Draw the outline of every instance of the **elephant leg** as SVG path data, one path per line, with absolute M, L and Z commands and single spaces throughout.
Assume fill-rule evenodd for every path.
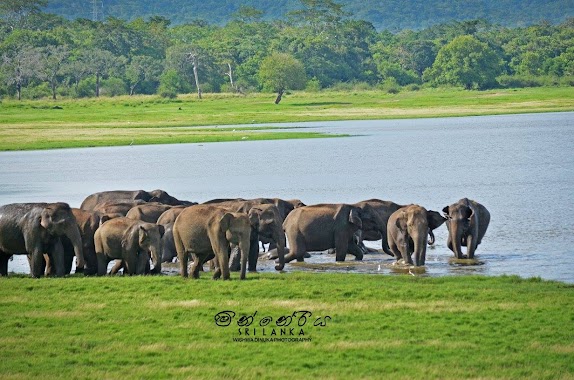
M 188 277 L 188 263 L 189 255 L 187 251 L 181 250 L 178 247 L 177 256 L 178 260 L 180 264 L 180 272 L 183 278 Z M 200 264 L 195 264 L 198 262 L 196 254 L 192 254 L 195 266 Z M 199 274 L 197 274 L 197 277 L 192 277 L 195 278 L 199 278 Z
M 467 246 L 467 251 L 468 259 L 473 259 L 476 248 L 476 241 L 473 235 L 468 235 L 466 240 Z
M 345 235 L 344 233 L 342 234 L 338 234 L 335 238 L 336 262 L 340 262 L 345 261 L 346 256 L 348 248 L 349 248 L 349 244 L 353 244 L 351 243 L 353 242 L 349 243 L 349 239 Z
M 65 258 L 64 249 L 60 239 L 56 239 L 58 240 L 51 246 L 49 251 L 48 256 L 50 260 L 52 274 L 56 276 L 56 277 L 60 277 L 64 276 L 65 272 Z
M 7 254 L 1 251 L 0 252 L 0 276 L 7 276 L 8 274 L 8 262 L 10 258 L 12 255 Z
M 349 243 L 348 242 L 348 247 L 347 251 L 353 255 L 355 256 L 355 260 L 359 261 L 363 259 L 363 251 L 361 247 L 353 242 Z M 360 244 L 362 245 L 362 241 Z
M 250 250 L 248 254 L 248 266 L 247 264 L 248 271 L 252 272 L 256 272 L 256 268 L 259 255 L 259 237 L 257 233 L 252 233 L 250 236 Z M 244 254 L 243 252 L 242 255 Z
M 285 254 L 285 263 L 288 263 L 296 259 L 299 263 L 304 261 L 304 256 L 306 252 L 306 246 L 304 237 L 300 234 L 298 234 L 292 239 L 288 238 L 290 245 L 289 254 Z
M 109 261 L 108 257 L 104 254 L 102 253 L 98 253 L 96 254 L 97 262 L 97 274 L 98 276 L 102 276 L 106 274 Z
M 127 268 L 126 270 L 124 261 L 118 259 L 117 261 L 116 259 L 112 268 L 109 273 L 111 275 L 116 275 L 119 271 L 119 270 L 123 268 L 124 270 L 124 274 L 128 273 L 127 272 Z
M 198 279 L 199 277 L 200 268 L 202 267 L 203 260 L 196 255 L 192 253 L 192 257 L 193 261 L 192 266 L 192 278 L 194 279 Z M 187 273 L 187 262 L 186 264 L 186 275 Z
M 31 276 L 35 278 L 39 278 L 43 276 L 45 271 L 46 265 L 46 261 L 44 258 L 44 254 L 40 252 L 36 252 L 38 253 L 29 254 L 28 259 L 30 267 Z

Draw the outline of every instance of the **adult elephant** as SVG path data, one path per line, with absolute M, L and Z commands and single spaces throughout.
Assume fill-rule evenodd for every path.
M 99 192 L 89 195 L 82 203 L 80 208 L 86 210 L 93 210 L 98 204 L 109 201 L 115 202 L 127 200 L 140 200 L 146 202 L 157 202 L 169 205 L 177 205 L 188 204 L 191 202 L 181 201 L 162 190 L 157 189 L 152 191 L 136 190 L 119 190 Z
M 427 241 L 430 233 L 434 242 L 434 234 L 431 232 L 446 221 L 437 211 L 428 211 L 423 207 L 413 204 L 401 208 L 390 215 L 387 225 L 387 238 L 390 249 L 398 263 L 401 259 L 406 263 L 413 265 L 412 255 L 414 252 L 415 258 L 414 265 L 420 266 L 425 265 Z
M 247 214 L 240 212 L 232 212 L 214 205 L 197 205 L 186 208 L 177 218 L 173 227 L 173 233 L 182 277 L 188 277 L 188 258 L 190 253 L 193 259 L 192 278 L 199 278 L 199 271 L 205 261 L 215 258 L 216 267 L 212 278 L 217 279 L 223 276 L 224 281 L 230 279 L 229 262 L 230 244 L 238 245 L 242 252 L 240 280 L 246 278 L 247 254 L 250 250 L 250 239 L 252 226 L 258 223 L 257 216 L 252 215 L 251 219 Z
M 65 275 L 64 251 L 61 240 L 63 236 L 67 237 L 71 242 L 77 262 L 76 272 L 82 272 L 85 266 L 80 232 L 70 206 L 66 203 L 17 203 L 0 206 L 0 275 L 8 275 L 8 260 L 14 254 L 28 254 L 30 261 L 30 270 L 33 277 L 40 277 L 44 274 L 45 268 L 44 253 L 48 258 L 49 266 L 57 277 Z
M 130 209 L 125 216 L 131 219 L 144 221 L 150 223 L 156 223 L 159 217 L 166 211 L 170 209 L 175 206 L 161 204 L 154 202 L 135 206 Z
M 335 247 L 337 261 L 344 261 L 348 251 L 354 254 L 357 260 L 361 260 L 363 255 L 361 251 L 355 250 L 354 237 L 358 231 L 364 228 L 369 230 L 375 229 L 381 218 L 377 219 L 372 212 L 365 212 L 361 208 L 347 204 L 319 204 L 297 208 L 288 215 L 283 225 L 290 247 L 290 252 L 285 258 L 285 263 L 293 260 L 304 261 L 304 253 L 312 251 L 324 251 Z
M 277 249 L 278 259 L 278 263 L 275 267 L 276 270 L 283 270 L 285 262 L 284 260 L 285 254 L 286 240 L 282 225 L 283 221 L 277 206 L 266 199 L 260 199 L 223 201 L 214 205 L 233 212 L 242 212 L 250 215 L 250 217 L 256 217 L 257 223 L 253 225 L 250 238 L 250 251 L 248 255 L 248 271 L 256 271 L 258 257 L 259 255 L 259 241 L 261 240 L 274 243 Z M 231 270 L 239 270 L 239 261 L 235 255 L 232 264 Z
M 163 230 L 163 226 L 158 225 L 135 220 L 124 217 L 110 219 L 100 226 L 96 232 L 94 237 L 96 253 L 98 264 L 98 275 L 101 276 L 106 274 L 108 263 L 112 260 L 123 260 L 127 274 L 144 274 L 150 257 L 154 266 L 152 273 L 161 273 L 161 251 L 160 247 Z
M 177 253 L 173 236 L 173 227 L 174 223 L 169 223 L 164 225 L 164 233 L 161 240 L 162 258 L 162 263 L 169 263 L 173 262 L 173 259 L 177 257 Z
M 387 225 L 390 215 L 405 205 L 400 205 L 393 202 L 377 199 L 371 199 L 355 203 L 354 206 L 362 208 L 369 206 L 377 213 L 381 220 L 382 229 L 378 230 L 374 229 L 370 230 L 362 230 L 362 240 L 373 241 L 382 240 L 382 250 L 387 254 L 393 256 L 393 254 L 389 248 L 387 237 Z
M 108 216 L 103 216 L 96 212 L 83 210 L 76 208 L 71 208 L 72 212 L 76 220 L 77 225 L 79 229 L 82 242 L 83 253 L 85 262 L 84 275 L 93 275 L 97 274 L 97 261 L 95 252 L 94 237 L 96 231 L 102 223 L 108 219 Z M 74 255 L 73 245 L 71 240 L 64 236 L 62 240 L 65 258 L 65 273 L 69 274 L 71 271 Z
M 490 213 L 483 205 L 473 200 L 464 198 L 449 206 L 444 207 L 442 211 L 447 219 L 446 223 L 449 233 L 447 241 L 447 246 L 454 254 L 456 258 L 461 259 L 465 257 L 462 252 L 461 246 L 467 246 L 467 257 L 470 259 L 474 258 L 474 254 L 477 248 L 485 234 L 490 221 Z
M 156 224 L 167 225 L 167 224 L 174 223 L 178 215 L 182 212 L 185 207 L 190 207 L 188 206 L 175 206 L 171 208 L 162 213 L 158 218 L 156 222 Z
M 93 209 L 86 211 L 93 211 L 98 213 L 102 215 L 107 215 L 111 218 L 121 216 L 126 216 L 129 211 L 134 207 L 145 204 L 147 203 L 140 200 L 124 200 L 122 201 L 106 201 L 96 205 Z

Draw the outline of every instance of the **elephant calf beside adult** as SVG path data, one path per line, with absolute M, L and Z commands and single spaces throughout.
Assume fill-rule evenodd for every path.
M 30 260 L 30 272 L 33 277 L 40 277 L 44 274 L 46 262 L 43 255 L 47 255 L 49 265 L 56 276 L 63 276 L 65 272 L 65 260 L 61 237 L 66 236 L 71 243 L 77 260 L 77 267 L 76 272 L 82 272 L 85 266 L 80 232 L 76 220 L 69 205 L 65 203 L 17 203 L 0 206 L 0 275 L 8 275 L 8 260 L 14 254 L 27 254 Z
M 418 205 L 408 205 L 396 211 L 389 217 L 387 225 L 387 238 L 390 249 L 398 263 L 401 259 L 406 263 L 412 265 L 413 263 L 412 257 L 413 252 L 415 256 L 414 266 L 421 266 L 425 264 L 427 242 L 430 233 L 431 239 L 428 244 L 434 243 L 434 235 L 432 231 L 441 225 L 447 220 L 435 211 L 427 211 L 425 208 Z
M 464 198 L 449 206 L 444 207 L 443 211 L 447 220 L 447 227 L 449 231 L 447 242 L 447 246 L 454 254 L 456 258 L 461 259 L 465 257 L 462 252 L 461 246 L 467 246 L 467 257 L 472 260 L 477 247 L 481 242 L 487 230 L 490 220 L 490 213 L 483 205 L 473 200 Z
M 145 274 L 147 266 L 151 255 L 152 263 L 154 266 L 152 273 L 161 273 L 161 237 L 163 233 L 163 226 L 134 220 L 124 217 L 110 219 L 100 226 L 96 232 L 94 237 L 96 253 L 98 264 L 98 276 L 106 275 L 108 263 L 112 260 L 123 260 L 127 274 Z

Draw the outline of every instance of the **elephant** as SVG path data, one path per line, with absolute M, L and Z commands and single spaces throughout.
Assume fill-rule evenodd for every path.
M 354 206 L 361 207 L 370 206 L 377 212 L 381 219 L 383 228 L 380 231 L 374 230 L 367 231 L 363 230 L 361 238 L 362 240 L 373 241 L 382 240 L 382 249 L 387 255 L 394 256 L 392 252 L 390 251 L 387 239 L 387 226 L 388 220 L 391 214 L 404 206 L 405 205 L 400 205 L 390 201 L 386 201 L 378 199 L 370 199 L 353 204 Z M 358 244 L 363 245 L 362 241 Z
M 241 261 L 241 270 L 240 279 L 246 279 L 247 254 L 250 250 L 252 226 L 256 226 L 258 222 L 257 216 L 239 212 L 231 212 L 215 205 L 197 205 L 185 208 L 175 221 L 173 228 L 173 234 L 182 277 L 188 277 L 188 258 L 190 253 L 193 259 L 192 278 L 197 279 L 203 263 L 214 258 L 216 268 L 213 274 L 213 279 L 217 279 L 222 276 L 224 280 L 230 279 L 229 262 L 230 244 L 238 245 L 242 252 Z
M 295 209 L 288 215 L 283 224 L 290 247 L 290 252 L 285 258 L 285 262 L 289 262 L 295 259 L 300 262 L 304 261 L 304 253 L 311 251 L 324 251 L 334 247 L 336 251 L 336 261 L 344 261 L 348 251 L 354 254 L 357 260 L 362 260 L 363 252 L 354 248 L 358 247 L 354 242 L 354 237 L 363 227 L 370 231 L 376 229 L 380 230 L 381 219 L 369 206 L 364 209 L 348 204 L 316 204 L 318 205 L 305 206 Z
M 398 263 L 401 259 L 406 263 L 413 265 L 413 261 L 411 256 L 414 252 L 415 257 L 414 266 L 421 266 L 425 264 L 426 255 L 427 239 L 431 233 L 431 239 L 434 240 L 433 230 L 437 228 L 447 220 L 435 211 L 428 211 L 423 207 L 418 205 L 412 204 L 399 209 L 391 214 L 388 220 L 387 227 L 387 238 L 390 249 Z
M 162 263 L 171 263 L 176 256 L 177 258 L 177 253 L 174 240 L 173 233 L 173 227 L 174 223 L 169 223 L 164 225 L 164 233 L 162 237 L 162 242 L 161 246 L 162 250 Z
M 72 244 L 77 263 L 76 273 L 83 272 L 85 265 L 80 232 L 73 213 L 68 203 L 57 203 L 17 203 L 0 206 L 0 275 L 8 275 L 8 260 L 14 254 L 27 254 L 29 258 L 31 275 L 36 278 L 40 277 L 44 274 L 46 262 L 43 255 L 47 254 L 49 271 L 58 276 L 65 275 L 64 250 L 62 244 L 61 237 L 66 236 Z
M 129 211 L 134 207 L 145 204 L 147 203 L 140 200 L 124 200 L 122 201 L 106 201 L 101 203 L 97 205 L 92 209 L 87 211 L 92 211 L 108 215 L 111 217 L 126 216 Z
M 465 257 L 462 252 L 461 246 L 467 246 L 467 257 L 472 260 L 477 247 L 481 242 L 487 230 L 490 220 L 490 213 L 483 205 L 473 200 L 463 198 L 457 202 L 443 208 L 443 212 L 447 220 L 446 224 L 449 232 L 447 242 L 447 246 L 454 254 L 456 258 L 461 259 Z
M 161 240 L 164 230 L 163 226 L 158 225 L 135 220 L 124 217 L 109 220 L 102 224 L 97 230 L 94 237 L 95 246 L 98 265 L 98 270 L 97 274 L 101 276 L 106 274 L 108 263 L 114 259 L 120 259 L 124 261 L 127 274 L 144 274 L 148 262 L 151 254 L 152 263 L 154 266 L 152 273 L 161 273 Z
M 156 223 L 159 217 L 166 211 L 175 206 L 173 206 L 156 203 L 148 203 L 132 207 L 125 216 L 131 219 L 144 221 L 150 223 Z
M 149 192 L 142 190 L 117 190 L 113 191 L 105 191 L 92 194 L 85 198 L 80 208 L 86 210 L 92 210 L 99 204 L 107 201 L 111 201 L 115 202 L 129 200 L 140 200 L 144 202 L 157 202 L 169 205 L 182 205 L 189 204 L 192 202 L 181 201 L 162 190 L 154 190 Z
M 102 223 L 109 219 L 108 215 L 103 216 L 96 212 L 83 210 L 78 208 L 72 208 L 72 212 L 76 220 L 79 229 L 82 242 L 84 258 L 85 262 L 84 275 L 95 275 L 97 272 L 97 260 L 95 252 L 94 237 L 96 231 L 100 225 Z M 71 271 L 74 255 L 72 242 L 67 237 L 63 237 L 62 242 L 64 250 L 65 260 L 65 273 L 69 274 Z
M 159 217 L 156 222 L 156 224 L 167 225 L 167 224 L 174 223 L 178 215 L 182 212 L 184 208 L 189 207 L 190 206 L 175 206 L 171 208 L 162 213 Z
M 276 245 L 278 256 L 278 265 L 274 268 L 279 271 L 284 268 L 284 261 L 286 242 L 285 234 L 282 227 L 283 220 L 277 207 L 267 199 L 260 198 L 252 200 L 238 200 L 224 201 L 214 204 L 215 205 L 233 212 L 243 212 L 257 217 L 258 223 L 253 228 L 250 239 L 250 251 L 248 257 L 248 271 L 256 271 L 257 262 L 259 254 L 259 240 L 274 242 Z M 237 250 L 233 250 L 235 254 L 231 261 L 232 265 L 231 270 L 238 270 Z

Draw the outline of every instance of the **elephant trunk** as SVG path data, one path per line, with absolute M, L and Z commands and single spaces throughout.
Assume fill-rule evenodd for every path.
M 413 241 L 414 245 L 414 262 L 415 266 L 423 266 L 425 263 L 426 257 L 427 237 L 426 233 L 418 233 L 411 237 Z M 425 232 L 428 230 L 425 228 Z
M 455 256 L 458 260 L 463 258 L 462 247 L 462 240 L 463 230 L 456 221 L 451 221 L 450 227 L 451 227 L 449 232 L 451 237 L 452 247 L 454 251 Z
M 64 234 L 70 241 L 73 247 L 76 260 L 76 273 L 80 273 L 84 272 L 85 264 L 83 249 L 83 244 L 79 228 L 75 222 L 69 225 Z
M 279 271 L 283 270 L 285 263 L 285 253 L 286 239 L 285 235 L 282 230 L 281 233 L 276 233 L 273 239 L 275 240 L 277 247 L 278 261 L 279 259 L 278 265 L 275 266 L 275 270 Z
M 151 245 L 150 248 L 150 253 L 152 264 L 154 266 L 150 273 L 157 274 L 161 273 L 161 263 L 162 261 L 161 246 Z
M 243 239 L 239 242 L 239 246 L 241 253 L 241 268 L 240 279 L 242 280 L 246 278 L 247 262 L 248 258 L 248 254 L 250 251 L 251 244 L 248 235 L 247 237 Z

